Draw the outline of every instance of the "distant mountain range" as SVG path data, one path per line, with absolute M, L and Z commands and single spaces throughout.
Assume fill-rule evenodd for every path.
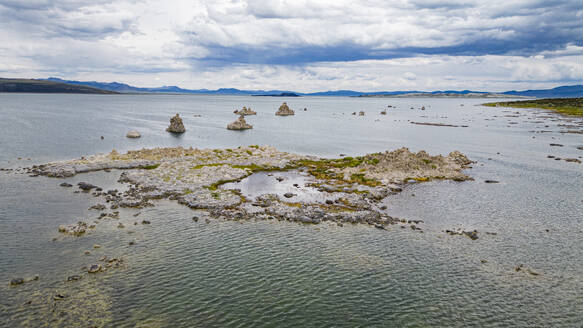
M 34 93 L 72 93 L 95 94 L 115 94 L 116 92 L 104 89 L 81 85 L 72 84 L 53 81 L 24 79 L 8 79 L 0 78 L 0 92 L 11 92 Z
M 166 86 L 151 88 L 142 88 L 116 82 L 97 82 L 93 81 L 85 82 L 81 81 L 65 80 L 58 78 L 53 77 L 46 79 L 35 80 L 19 79 L 0 79 L 0 92 L 53 92 L 76 93 L 159 93 L 184 94 L 231 95 L 276 96 L 338 96 L 361 97 L 465 97 L 469 98 L 484 97 L 507 97 L 562 98 L 583 97 L 583 85 L 563 86 L 551 89 L 518 91 L 514 90 L 500 93 L 466 90 L 460 91 L 450 90 L 426 92 L 422 91 L 395 91 L 365 92 L 349 90 L 342 90 L 307 93 L 303 93 L 286 90 L 241 90 L 233 88 L 222 88 L 214 90 L 204 89 L 184 89 L 177 86 Z

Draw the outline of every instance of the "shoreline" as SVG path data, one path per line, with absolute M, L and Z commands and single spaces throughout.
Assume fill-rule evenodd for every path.
M 557 113 L 567 116 L 576 117 L 583 117 L 583 98 L 553 98 L 549 99 L 538 99 L 519 101 L 485 103 L 481 105 L 488 107 L 499 107 L 522 108 L 530 108 L 550 110 Z

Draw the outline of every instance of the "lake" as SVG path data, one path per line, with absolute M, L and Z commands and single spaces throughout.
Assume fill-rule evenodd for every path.
M 583 163 L 567 162 L 564 158 L 582 159 L 583 134 L 564 132 L 583 131 L 583 119 L 560 116 L 545 110 L 493 108 L 478 105 L 496 99 L 303 97 L 291 98 L 236 96 L 167 95 L 74 95 L 0 94 L 0 168 L 13 170 L 0 171 L 0 327 L 77 326 L 128 327 L 576 327 L 583 319 Z M 106 189 L 127 187 L 117 182 L 120 171 L 87 173 L 64 179 L 29 176 L 17 168 L 100 153 L 155 147 L 231 148 L 254 144 L 274 146 L 283 151 L 327 157 L 354 156 L 404 147 L 437 155 L 459 150 L 476 163 L 464 172 L 475 180 L 463 182 L 439 181 L 411 184 L 400 193 L 384 200 L 389 215 L 423 221 L 423 234 L 406 229 L 379 230 L 367 225 L 304 225 L 286 222 L 192 221 L 195 211 L 168 200 L 157 201 L 156 206 L 142 209 L 119 209 L 119 218 L 81 237 L 61 236 L 56 227 L 83 219 L 95 219 L 98 213 L 87 209 L 98 201 L 90 195 L 58 186 L 62 183 L 92 182 Z M 66 281 L 102 256 L 124 258 L 124 267 L 74 281 Z M 232 111 L 248 106 L 259 113 L 246 119 L 254 129 L 230 132 L 225 126 L 237 118 Z M 165 132 L 170 117 L 179 112 L 188 131 L 179 137 Z M 446 234 L 445 229 L 479 230 L 478 240 Z M 294 116 L 278 117 L 273 114 L 284 100 L 297 112 Z M 11 278 L 36 276 L 40 279 L 10 287 Z M 142 133 L 139 139 L 126 139 L 125 132 L 134 129 Z M 410 122 L 443 123 L 459 127 L 417 125 Z M 151 221 L 150 225 L 132 224 L 143 219 Z M 364 116 L 351 114 L 363 110 Z

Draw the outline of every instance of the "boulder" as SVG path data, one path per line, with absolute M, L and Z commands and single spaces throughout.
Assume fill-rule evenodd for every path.
M 283 103 L 279 108 L 275 115 L 282 116 L 287 116 L 296 114 L 294 112 L 294 111 L 289 108 L 286 102 L 283 102 Z
M 232 130 L 240 130 L 251 129 L 254 127 L 245 121 L 244 116 L 242 113 L 237 120 L 227 125 L 227 129 Z
M 141 136 L 139 132 L 135 130 L 129 130 L 131 131 L 127 132 L 126 137 L 129 138 L 140 138 Z
M 365 114 L 365 112 L 364 111 L 360 111 L 359 114 L 359 116 L 364 116 Z
M 103 270 L 103 267 L 99 264 L 93 264 L 89 267 L 88 272 L 89 273 L 95 273 L 99 272 Z
M 180 118 L 178 112 L 175 116 L 170 119 L 170 124 L 168 128 L 166 130 L 167 132 L 176 133 L 183 133 L 186 131 L 181 118 Z
M 237 114 L 245 116 L 248 115 L 255 115 L 258 113 L 249 108 L 248 108 L 244 106 L 243 107 L 241 110 L 235 110 L 234 113 Z

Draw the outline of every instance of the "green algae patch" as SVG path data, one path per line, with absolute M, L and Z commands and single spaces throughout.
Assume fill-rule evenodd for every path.
M 349 177 L 351 177 L 350 181 L 356 183 L 367 186 L 374 187 L 381 185 L 381 184 L 378 180 L 366 178 L 364 174 L 353 174 Z
M 152 165 L 148 165 L 143 167 L 143 169 L 150 170 L 152 170 L 157 168 L 161 165 L 159 164 L 154 164 Z
M 482 106 L 495 107 L 527 108 L 535 108 L 551 110 L 564 115 L 573 116 L 583 116 L 583 98 L 556 98 L 552 99 L 541 99 L 518 101 L 486 103 Z
M 365 163 L 375 163 L 369 165 L 375 165 L 379 163 L 379 160 L 373 157 L 369 158 L 365 157 L 345 157 L 341 159 L 300 160 L 295 162 L 298 167 L 305 168 L 309 174 L 318 180 L 323 180 L 333 184 L 351 184 L 355 183 L 371 187 L 379 186 L 381 183 L 375 179 L 365 177 L 366 168 L 361 166 Z M 348 168 L 359 168 L 359 173 L 351 174 L 349 178 L 345 178 L 343 171 Z

